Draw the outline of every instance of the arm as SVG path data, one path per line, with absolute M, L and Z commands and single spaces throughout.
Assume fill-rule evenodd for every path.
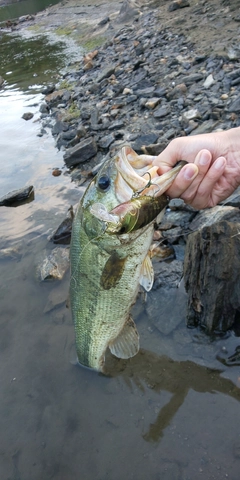
M 173 166 L 180 160 L 185 160 L 189 162 L 181 171 L 172 185 L 166 193 L 171 197 L 181 197 L 187 203 L 198 209 L 215 206 L 221 201 L 227 198 L 240 184 L 240 126 L 229 130 L 200 135 L 177 138 L 171 141 L 165 150 L 157 157 L 153 163 L 159 166 L 159 174 L 163 173 Z

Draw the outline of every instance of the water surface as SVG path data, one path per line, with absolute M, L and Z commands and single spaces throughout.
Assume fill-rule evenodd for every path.
M 1 45 L 1 75 L 7 80 L 0 94 L 0 189 L 1 195 L 26 184 L 33 184 L 35 188 L 35 201 L 16 208 L 0 207 L 0 300 L 1 304 L 0 369 L 0 428 L 1 480 L 74 480 L 78 478 L 90 480 L 108 480 L 139 479 L 164 480 L 239 479 L 240 463 L 240 378 L 238 365 L 228 368 L 218 361 L 217 356 L 234 352 L 240 340 L 233 334 L 220 338 L 210 339 L 197 330 L 187 330 L 185 326 L 185 294 L 173 289 L 171 300 L 160 288 L 148 296 L 148 305 L 158 305 L 151 315 L 147 315 L 147 308 L 139 299 L 133 310 L 141 341 L 141 352 L 130 361 L 118 361 L 108 354 L 107 363 L 110 375 L 105 377 L 70 363 L 74 355 L 74 333 L 71 317 L 65 301 L 68 295 L 69 271 L 62 281 L 40 282 L 36 275 L 36 266 L 54 247 L 48 239 L 50 233 L 60 224 L 71 204 L 75 205 L 81 195 L 80 191 L 70 180 L 68 175 L 52 177 L 52 168 L 57 167 L 64 169 L 62 153 L 56 150 L 50 131 L 40 137 L 39 105 L 43 99 L 41 92 L 43 85 L 56 79 L 67 47 L 46 48 L 46 38 L 24 39 L 7 36 Z M 159 318 L 167 322 L 172 314 L 176 325 L 165 334 L 157 327 Z M 34 118 L 26 122 L 21 117 L 25 111 L 32 111 Z
M 57 0 L 20 0 L 22 1 L 17 1 L 11 4 L 0 6 L 0 22 L 6 20 L 18 18 L 25 15 L 32 14 L 36 13 L 44 9 L 50 5 L 54 5 L 60 2 Z

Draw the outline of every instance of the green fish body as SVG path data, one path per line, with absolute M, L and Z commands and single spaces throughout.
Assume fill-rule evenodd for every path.
M 133 192 L 123 178 L 117 167 L 119 157 L 106 161 L 98 174 L 88 187 L 78 206 L 73 223 L 70 253 L 71 270 L 70 291 L 70 300 L 75 331 L 77 355 L 79 363 L 99 371 L 104 372 L 105 353 L 108 346 L 114 355 L 120 358 L 129 358 L 137 354 L 139 347 L 139 336 L 135 325 L 130 315 L 130 309 L 135 301 L 140 282 L 148 292 L 153 284 L 153 270 L 148 252 L 152 242 L 154 227 L 154 220 L 161 211 L 163 211 L 168 202 L 166 195 L 154 196 L 139 196 L 132 198 Z M 96 214 L 101 207 L 105 213 Z M 120 151 L 120 155 L 126 155 L 126 151 Z M 124 212 L 119 215 L 119 210 Z

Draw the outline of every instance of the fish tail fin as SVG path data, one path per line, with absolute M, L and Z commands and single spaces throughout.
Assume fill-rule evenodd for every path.
M 139 335 L 135 323 L 130 315 L 125 323 L 123 328 L 119 334 L 109 345 L 110 350 L 112 354 L 119 358 L 125 359 L 130 358 L 134 356 L 138 353 L 139 349 Z

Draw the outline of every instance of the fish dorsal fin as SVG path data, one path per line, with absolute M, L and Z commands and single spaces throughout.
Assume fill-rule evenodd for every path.
M 149 253 L 148 253 L 143 262 L 141 269 L 139 282 L 140 284 L 147 292 L 150 291 L 153 285 L 154 279 L 154 272 L 152 264 Z
M 134 356 L 138 353 L 139 349 L 139 336 L 133 320 L 130 315 L 121 331 L 114 341 L 112 341 L 109 345 L 110 350 L 112 354 L 119 358 L 125 359 L 130 358 Z

